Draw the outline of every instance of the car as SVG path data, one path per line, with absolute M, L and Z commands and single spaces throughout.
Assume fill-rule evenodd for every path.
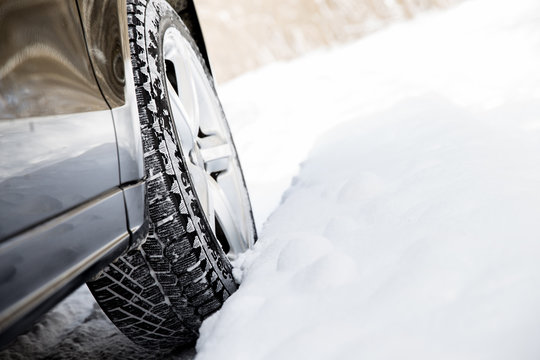
M 191 0 L 25 0 L 0 2 L 0 252 L 0 346 L 5 347 L 49 309 L 85 282 L 101 307 L 114 324 L 135 343 L 148 348 L 165 351 L 195 342 L 202 321 L 218 309 L 237 288 L 230 261 L 254 244 L 257 238 L 249 197 L 231 133 L 217 95 L 195 6 Z

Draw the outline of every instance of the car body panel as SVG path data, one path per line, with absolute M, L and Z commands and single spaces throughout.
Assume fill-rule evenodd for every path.
M 131 155 L 131 182 L 140 181 L 143 167 L 142 151 L 137 114 L 125 100 L 126 86 L 118 87 L 122 104 L 116 103 L 117 114 L 111 110 L 98 85 L 87 47 L 76 0 L 23 0 L 0 2 L 0 145 L 0 347 L 4 345 L 63 297 L 94 275 L 128 248 L 132 233 L 128 228 L 126 208 L 120 177 L 119 148 L 115 128 L 115 116 L 134 128 L 129 134 L 138 138 L 129 142 L 124 140 L 122 153 Z M 128 50 L 120 63 L 131 70 Z M 144 202 L 140 201 L 132 206 L 144 207 Z M 138 143 L 140 149 L 127 149 Z M 118 33 L 118 25 L 113 29 Z
M 87 42 L 88 53 L 95 72 L 97 81 L 105 99 L 112 110 L 117 140 L 120 171 L 120 183 L 124 184 L 140 180 L 144 177 L 144 166 L 138 110 L 131 63 L 127 22 L 127 11 L 125 1 L 113 0 L 77 0 L 80 12 L 83 31 Z
M 0 237 L 1 241 L 50 219 L 119 185 L 118 152 L 113 117 L 98 85 L 89 56 L 76 2 L 69 0 L 23 0 L 0 2 L 0 9 L 0 111 Z
M 122 43 L 126 41 L 122 37 L 119 12 L 125 12 L 125 6 L 119 10 L 119 5 L 126 3 L 122 1 L 112 0 L 77 0 L 83 30 L 89 54 L 97 81 L 105 99 L 111 108 L 122 106 L 125 102 L 124 93 L 125 78 L 124 65 L 124 56 L 129 57 L 129 48 L 123 49 Z M 124 27 L 127 28 L 127 22 Z
M 46 302 L 53 306 L 51 299 L 65 294 L 90 276 L 97 266 L 101 268 L 125 250 L 129 243 L 129 234 L 126 229 L 126 218 L 111 217 L 110 214 L 125 214 L 124 207 L 123 190 L 116 188 L 66 213 L 59 219 L 44 223 L 28 232 L 0 244 L 0 346 L 4 345 L 48 308 Z
M 71 291 L 92 277 L 128 249 L 142 244 L 148 233 L 144 163 L 137 102 L 130 56 L 126 4 L 125 0 L 19 0 L 0 2 L 0 146 L 0 347 L 4 346 Z M 208 59 L 194 5 L 191 0 L 169 0 L 193 34 L 208 65 Z
M 148 213 L 146 203 L 146 184 L 145 180 L 140 182 L 123 188 L 127 217 L 128 230 L 131 235 L 130 249 L 136 247 L 142 244 L 146 238 L 149 228 Z
M 75 113 L 108 109 L 108 107 L 99 90 L 87 52 L 75 2 L 70 0 L 47 0 L 43 1 L 20 0 L 0 2 L 0 33 L 2 37 L 0 44 L 0 120 Z
M 111 114 L 109 110 L 94 112 L 0 121 L 0 239 L 4 240 L 22 231 L 60 214 L 113 188 L 118 186 L 119 180 L 116 142 Z

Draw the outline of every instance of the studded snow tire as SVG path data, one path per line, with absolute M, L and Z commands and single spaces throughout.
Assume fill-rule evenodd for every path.
M 173 131 L 164 86 L 160 39 L 165 27 L 175 26 L 192 45 L 202 64 L 204 63 L 188 31 L 172 8 L 163 0 L 137 1 L 128 0 L 127 4 L 131 54 L 143 141 L 147 186 L 147 200 L 150 223 L 149 236 L 139 248 L 130 251 L 111 264 L 98 279 L 87 284 L 102 308 L 115 325 L 135 343 L 145 347 L 165 351 L 192 343 L 198 338 L 198 330 L 203 320 L 218 309 L 237 287 L 232 275 L 230 262 L 215 238 L 203 214 L 186 169 L 184 155 L 175 148 Z M 213 84 L 210 74 L 206 69 L 209 82 Z

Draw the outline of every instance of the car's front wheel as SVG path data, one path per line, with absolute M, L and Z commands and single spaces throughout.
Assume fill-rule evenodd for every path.
M 237 286 L 232 276 L 230 259 L 251 246 L 256 238 L 249 200 L 235 148 L 209 72 L 188 31 L 174 10 L 163 0 L 128 1 L 128 16 L 131 53 L 143 140 L 145 162 L 150 233 L 143 245 L 118 259 L 96 280 L 88 284 L 97 301 L 115 325 L 138 345 L 165 350 L 193 342 L 197 337 L 201 321 L 218 309 Z

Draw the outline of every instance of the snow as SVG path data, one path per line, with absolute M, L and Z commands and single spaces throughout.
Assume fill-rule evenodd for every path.
M 221 310 L 203 324 L 197 348 L 197 359 L 375 359 L 537 359 L 540 355 L 540 287 L 540 227 L 540 69 L 540 3 L 535 0 L 473 0 L 445 12 L 425 15 L 344 47 L 323 51 L 293 62 L 273 65 L 239 78 L 219 88 L 242 161 L 261 236 L 255 248 L 236 260 L 235 276 L 243 283 Z
M 284 7 L 271 0 L 236 0 L 229 6 L 223 6 L 222 0 L 205 0 L 197 3 L 197 13 L 204 32 L 214 76 L 219 80 L 225 80 L 275 61 L 295 58 L 315 49 L 329 45 L 351 41 L 381 29 L 391 23 L 411 18 L 420 12 L 435 9 L 441 9 L 458 3 L 463 0 L 300 0 L 288 1 Z
M 46 359 L 83 359 L 87 360 L 116 359 L 138 359 L 142 360 L 158 358 L 167 358 L 179 360 L 185 360 L 194 358 L 194 349 L 179 351 L 167 356 L 161 356 L 153 351 L 136 346 L 115 327 L 101 310 L 87 287 L 83 285 L 41 318 L 30 331 L 20 336 L 6 349 L 0 352 L 0 359 L 5 360 Z
M 292 62 L 274 64 L 218 87 L 229 117 L 249 187 L 260 236 L 257 246 L 235 260 L 234 276 L 243 284 L 216 315 L 204 322 L 197 348 L 197 359 L 521 359 L 537 359 L 540 355 L 540 261 L 540 76 L 540 3 L 536 0 L 470 0 L 446 12 L 427 14 L 350 44 L 315 53 Z M 146 359 L 159 356 L 132 344 L 105 318 L 84 286 L 50 312 L 28 333 L 20 336 L 10 348 L 0 353 L 0 358 L 115 358 Z M 192 358 L 193 350 L 172 354 L 168 358 Z

